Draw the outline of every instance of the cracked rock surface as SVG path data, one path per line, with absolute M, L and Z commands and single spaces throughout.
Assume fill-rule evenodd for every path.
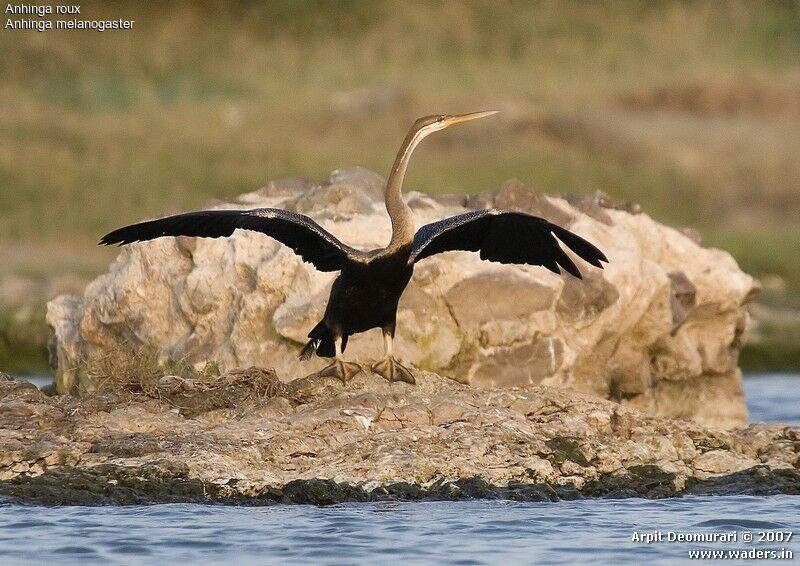
M 757 287 L 725 251 L 703 248 L 686 234 L 657 223 L 634 207 L 602 196 L 556 198 L 537 193 L 514 180 L 495 191 L 470 196 L 406 194 L 418 226 L 477 207 L 523 210 L 558 223 L 594 242 L 611 260 L 603 271 L 578 261 L 585 279 L 554 275 L 542 267 L 502 265 L 481 261 L 475 253 L 459 252 L 438 255 L 420 262 L 399 306 L 396 352 L 403 361 L 476 387 L 561 386 L 615 400 L 653 414 L 688 418 L 712 427 L 744 426 L 747 418 L 737 357 L 750 324 L 745 306 Z M 272 367 L 283 381 L 318 370 L 325 361 L 300 362 L 296 356 L 310 329 L 321 319 L 334 274 L 318 273 L 281 244 L 260 234 L 241 231 L 226 239 L 164 238 L 123 248 L 109 271 L 90 284 L 82 296 L 62 295 L 49 303 L 47 319 L 54 331 L 53 351 L 59 392 L 83 393 L 97 388 L 92 368 L 119 348 L 153 349 L 161 360 L 182 360 L 194 364 L 216 363 L 222 371 L 247 366 Z M 389 241 L 390 225 L 382 203 L 383 178 L 357 167 L 335 171 L 326 183 L 295 179 L 276 182 L 219 207 L 279 207 L 308 214 L 344 242 L 365 249 L 379 248 Z M 383 356 L 379 331 L 352 336 L 345 355 L 364 364 Z
M 418 373 L 417 386 L 388 383 L 373 375 L 360 374 L 345 386 L 336 380 L 306 378 L 283 383 L 266 370 L 239 370 L 209 397 L 195 383 L 167 381 L 147 395 L 121 391 L 83 396 L 46 396 L 30 384 L 0 376 L 0 494 L 24 501 L 51 504 L 86 504 L 185 501 L 332 503 L 352 500 L 490 497 L 538 500 L 574 499 L 584 497 L 666 497 L 684 494 L 737 494 L 800 493 L 800 428 L 756 424 L 736 430 L 712 430 L 690 421 L 647 415 L 636 409 L 565 389 L 537 386 L 508 389 L 476 389 L 426 371 Z

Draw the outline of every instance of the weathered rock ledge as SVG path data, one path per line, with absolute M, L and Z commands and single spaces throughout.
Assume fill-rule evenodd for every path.
M 417 387 L 387 383 L 375 376 L 360 374 L 349 383 L 307 378 L 281 384 L 270 370 L 246 370 L 226 374 L 209 384 L 166 377 L 147 392 L 114 391 L 81 398 L 45 395 L 32 385 L 0 375 L 0 495 L 26 502 L 50 504 L 91 504 L 196 501 L 261 504 L 275 501 L 324 504 L 346 501 L 401 499 L 507 498 L 525 500 L 552 500 L 591 497 L 668 497 L 686 494 L 800 494 L 800 429 L 778 425 L 757 425 L 717 432 L 690 421 L 646 415 L 635 409 L 570 390 L 536 386 L 499 390 L 472 388 L 431 373 L 420 372 Z
M 587 238 L 605 252 L 610 261 L 603 271 L 581 263 L 584 279 L 556 275 L 539 266 L 501 265 L 480 260 L 476 253 L 458 252 L 436 255 L 421 262 L 399 304 L 396 353 L 408 364 L 478 387 L 490 388 L 540 385 L 566 387 L 633 406 L 651 414 L 689 418 L 707 426 L 730 428 L 746 425 L 747 415 L 737 358 L 750 326 L 747 305 L 757 291 L 757 285 L 726 252 L 702 247 L 684 232 L 661 225 L 629 204 L 613 202 L 606 196 L 550 197 L 511 180 L 495 191 L 468 196 L 407 194 L 417 226 L 468 211 L 487 207 L 528 212 L 548 219 Z M 283 381 L 320 369 L 326 360 L 299 361 L 297 355 L 310 330 L 322 317 L 334 274 L 317 272 L 276 241 L 253 232 L 237 231 L 230 239 L 164 238 L 124 247 L 110 270 L 89 284 L 82 295 L 63 295 L 49 302 L 47 320 L 54 331 L 53 350 L 59 392 L 78 394 L 94 391 L 106 360 L 126 349 L 154 351 L 160 362 L 184 361 L 199 367 L 211 361 L 222 370 L 253 366 L 274 368 Z M 226 208 L 276 207 L 309 215 L 343 241 L 365 250 L 387 244 L 390 227 L 382 199 L 384 179 L 363 169 L 335 170 L 328 181 L 283 180 L 219 206 Z M 378 329 L 351 337 L 346 354 L 349 359 L 368 363 L 384 355 Z

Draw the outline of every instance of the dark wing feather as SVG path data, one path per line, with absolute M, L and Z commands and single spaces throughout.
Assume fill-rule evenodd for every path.
M 544 219 L 520 212 L 507 212 L 496 210 L 480 210 L 459 215 L 423 226 L 415 235 L 409 262 L 413 263 L 435 254 L 458 250 L 479 252 L 481 259 L 502 263 L 541 265 L 555 273 L 560 273 L 559 267 L 579 278 L 581 273 L 575 264 L 559 245 L 556 237 L 580 257 L 589 263 L 598 267 L 608 261 L 605 255 L 593 245 L 579 236 Z
M 363 255 L 363 253 L 344 244 L 307 216 L 279 209 L 264 208 L 251 210 L 214 210 L 186 213 L 134 224 L 113 231 L 101 238 L 100 245 L 122 245 L 167 236 L 228 237 L 237 229 L 257 231 L 266 234 L 292 249 L 304 260 L 311 263 L 320 271 L 339 271 L 345 262 Z

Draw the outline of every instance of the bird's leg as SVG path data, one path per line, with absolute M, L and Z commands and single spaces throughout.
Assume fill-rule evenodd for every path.
M 342 339 L 339 335 L 334 338 L 335 344 L 335 359 L 331 364 L 320 370 L 317 374 L 320 377 L 334 377 L 340 379 L 344 384 L 351 379 L 362 370 L 361 365 L 351 362 L 347 362 L 342 359 Z
M 386 357 L 384 359 L 373 364 L 371 370 L 391 382 L 398 381 L 403 381 L 410 384 L 415 384 L 415 379 L 411 371 L 396 360 L 392 354 L 392 349 L 394 330 L 393 328 L 384 328 L 383 333 L 385 353 Z

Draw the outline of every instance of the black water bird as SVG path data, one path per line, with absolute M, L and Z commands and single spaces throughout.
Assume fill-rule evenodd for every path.
M 580 279 L 581 272 L 559 245 L 558 239 L 585 261 L 599 268 L 607 259 L 601 251 L 581 237 L 544 219 L 524 213 L 489 209 L 472 211 L 423 226 L 415 232 L 411 211 L 402 198 L 401 187 L 412 152 L 427 135 L 453 125 L 493 115 L 495 110 L 458 115 L 436 115 L 420 118 L 413 125 L 402 144 L 387 181 L 385 203 L 392 227 L 391 239 L 387 247 L 370 251 L 357 250 L 343 243 L 307 216 L 283 210 L 268 208 L 249 210 L 214 210 L 185 213 L 123 227 L 104 236 L 99 243 L 122 245 L 166 236 L 227 237 L 238 229 L 262 232 L 289 247 L 304 260 L 324 272 L 341 272 L 333 283 L 324 317 L 309 333 L 309 340 L 299 356 L 304 360 L 314 355 L 336 358 L 318 374 L 337 377 L 346 382 L 362 369 L 360 365 L 342 360 L 349 336 L 377 327 L 382 329 L 386 358 L 372 365 L 372 370 L 390 381 L 415 382 L 412 372 L 394 358 L 392 348 L 398 303 L 418 261 L 438 253 L 460 250 L 479 252 L 481 259 L 502 263 L 540 265 L 559 275 L 559 267 Z

